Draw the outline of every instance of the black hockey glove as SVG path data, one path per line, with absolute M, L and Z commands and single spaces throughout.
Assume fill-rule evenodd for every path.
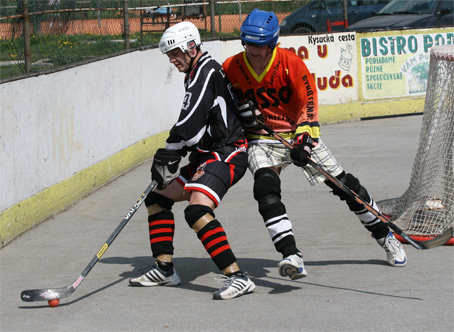
M 307 158 L 311 156 L 312 148 L 314 143 L 312 139 L 308 133 L 304 133 L 295 137 L 293 145 L 295 147 L 290 151 L 290 155 L 292 159 L 294 164 L 301 167 L 306 166 L 308 162 Z
M 172 181 L 178 177 L 180 173 L 179 168 L 179 164 L 181 160 L 180 154 L 177 151 L 169 150 L 162 148 L 155 153 L 151 169 L 151 179 L 157 181 L 157 188 L 161 190 L 166 188 Z
M 258 130 L 262 129 L 257 120 L 264 122 L 265 120 L 263 116 L 260 111 L 252 100 L 247 99 L 240 102 L 238 109 L 239 109 L 239 116 L 242 126 L 245 128 L 257 129 Z

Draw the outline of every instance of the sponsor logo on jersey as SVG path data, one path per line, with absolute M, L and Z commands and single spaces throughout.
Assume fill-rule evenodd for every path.
M 263 109 L 267 108 L 271 106 L 275 107 L 279 107 L 280 103 L 288 104 L 293 94 L 293 90 L 288 86 L 284 86 L 277 90 L 275 88 L 271 88 L 265 89 L 264 87 L 260 87 L 255 91 L 251 89 L 246 90 L 243 96 L 241 89 L 236 90 L 237 95 L 240 96 L 239 100 L 246 99 L 250 99 L 252 100 Z
M 268 82 L 268 84 L 272 85 L 276 76 L 278 72 L 278 70 L 281 64 L 281 61 L 278 61 L 275 65 L 272 70 L 272 74 Z
M 250 77 L 249 78 L 249 73 L 247 69 L 241 64 L 239 59 L 236 59 L 235 62 L 244 78 L 249 85 L 253 84 L 252 83 L 252 81 Z

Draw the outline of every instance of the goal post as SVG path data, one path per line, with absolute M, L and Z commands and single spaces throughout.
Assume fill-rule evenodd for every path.
M 423 118 L 418 149 L 414 161 L 408 189 L 398 198 L 382 201 L 377 203 L 384 214 L 388 216 L 391 221 L 399 226 L 410 236 L 416 240 L 427 240 L 437 237 L 454 224 L 454 183 L 453 160 L 454 125 L 454 45 L 441 45 L 432 47 L 430 54 L 430 61 Z M 446 244 L 453 245 L 454 241 L 452 237 Z

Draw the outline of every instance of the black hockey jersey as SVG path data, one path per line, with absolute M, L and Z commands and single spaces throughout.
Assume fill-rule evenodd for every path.
M 191 151 L 190 161 L 195 162 L 205 154 L 212 154 L 216 159 L 246 166 L 247 161 L 245 157 L 235 158 L 239 153 L 246 153 L 247 143 L 238 115 L 237 105 L 235 101 L 232 86 L 226 77 L 221 65 L 205 51 L 193 68 L 185 77 L 185 95 L 181 111 L 177 122 L 172 128 L 166 142 L 166 150 L 178 150 L 185 156 L 187 151 Z

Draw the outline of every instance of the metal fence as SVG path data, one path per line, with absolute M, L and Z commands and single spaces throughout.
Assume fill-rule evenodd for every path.
M 165 29 L 171 25 L 185 20 L 193 22 L 200 30 L 202 39 L 215 37 L 238 36 L 241 24 L 247 14 L 255 8 L 274 11 L 281 19 L 296 9 L 306 4 L 308 0 L 295 1 L 285 0 L 272 1 L 268 0 L 227 1 L 147 0 L 10 0 L 0 0 L 0 80 L 11 79 L 31 73 L 35 73 L 104 56 L 110 55 L 149 45 L 156 45 Z

